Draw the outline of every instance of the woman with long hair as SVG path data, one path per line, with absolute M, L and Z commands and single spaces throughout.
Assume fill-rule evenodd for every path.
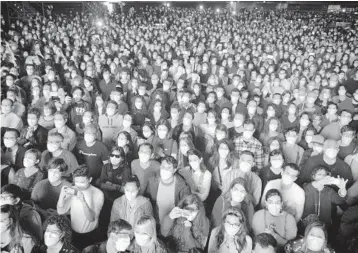
M 205 167 L 202 154 L 197 150 L 193 149 L 188 151 L 188 155 L 189 165 L 179 170 L 179 173 L 183 176 L 190 187 L 192 193 L 196 193 L 199 197 L 201 201 L 205 201 L 209 195 L 211 184 L 211 180 L 212 176 L 210 171 Z
M 135 153 L 134 145 L 132 141 L 131 135 L 126 131 L 120 131 L 117 138 L 117 143 L 118 147 L 124 148 L 123 149 L 125 153 L 127 164 L 131 164 L 132 161 L 136 158 Z
M 151 123 L 154 125 L 156 125 L 160 120 L 169 118 L 169 114 L 167 112 L 165 108 L 165 106 L 162 100 L 156 99 L 152 104 L 148 111 L 148 115 Z
M 268 140 L 273 137 L 276 137 L 282 141 L 286 140 L 283 134 L 282 125 L 280 121 L 277 117 L 272 117 L 267 120 L 265 126 L 264 124 L 264 128 L 263 132 L 261 132 L 259 139 L 263 146 L 265 150 L 268 148 L 267 143 L 268 145 Z
M 254 234 L 257 235 L 264 232 L 269 233 L 274 236 L 277 241 L 279 246 L 282 247 L 290 240 L 294 239 L 297 234 L 297 226 L 295 218 L 290 214 L 283 210 L 283 202 L 281 193 L 276 189 L 272 189 L 268 191 L 265 196 L 264 195 L 266 208 L 258 211 L 254 214 L 252 226 Z
M 137 95 L 132 98 L 132 104 L 131 106 L 132 110 L 131 110 L 133 117 L 133 126 L 132 124 L 133 129 L 138 130 L 136 131 L 140 130 L 143 125 L 148 114 L 147 113 L 147 109 L 146 102 L 142 96 Z
M 66 216 L 62 215 L 57 215 L 57 214 L 50 217 L 45 221 L 44 228 L 44 244 L 35 246 L 31 253 L 80 253 L 75 247 L 71 245 L 72 236 L 72 232 L 71 225 L 69 220 Z
M 1 252 L 17 252 L 30 253 L 35 244 L 34 239 L 28 234 L 24 230 L 20 225 L 19 220 L 19 212 L 16 206 L 5 204 L 7 205 L 1 205 L 0 221 L 1 223 Z
M 211 234 L 208 249 L 208 253 L 251 253 L 252 249 L 252 240 L 248 233 L 246 226 L 246 219 L 244 214 L 239 208 L 235 207 L 231 207 L 223 214 L 222 222 L 218 227 L 214 228 Z
M 111 148 L 110 155 L 110 162 L 103 165 L 100 180 L 100 188 L 103 192 L 106 198 L 112 201 L 124 194 L 124 185 L 126 181 L 127 181 L 131 174 L 131 170 L 126 161 L 126 156 L 124 151 L 122 147 L 115 146 Z
M 248 228 L 252 228 L 252 220 L 254 213 L 254 206 L 252 202 L 252 197 L 248 194 L 247 185 L 247 181 L 243 178 L 239 177 L 233 180 L 228 191 L 220 196 L 216 201 L 213 208 L 211 220 L 214 227 L 219 226 L 222 221 L 222 215 L 228 208 L 233 207 L 237 207 L 241 209 L 245 215 L 247 219 L 248 224 L 246 224 Z
M 39 120 L 38 124 L 47 129 L 48 130 L 50 130 L 54 128 L 55 127 L 54 120 L 54 115 L 56 111 L 56 107 L 53 102 L 47 102 L 43 104 L 42 112 L 43 112 L 39 119 Z
M 304 237 L 301 239 L 288 243 L 285 247 L 285 253 L 306 253 L 310 252 L 319 253 L 334 253 L 335 251 L 329 247 L 328 247 L 327 243 L 328 237 L 327 231 L 323 222 L 315 221 L 308 225 L 305 230 Z
M 136 222 L 134 229 L 135 241 L 133 247 L 133 253 L 168 253 L 167 249 L 163 242 L 162 242 L 157 238 L 156 225 L 156 221 L 152 216 L 144 215 Z
M 188 153 L 189 150 L 194 149 L 195 149 L 195 147 L 193 143 L 192 138 L 189 137 L 191 136 L 184 136 L 179 139 L 179 144 L 178 161 L 178 169 L 183 168 L 187 166 L 189 166 Z
M 206 216 L 203 203 L 196 194 L 191 194 L 182 199 L 178 204 L 178 206 L 173 208 L 169 215 L 164 218 L 161 230 L 163 236 L 167 237 L 170 247 L 173 252 L 186 253 L 193 248 L 197 248 L 204 249 L 208 238 L 210 225 L 209 220 Z

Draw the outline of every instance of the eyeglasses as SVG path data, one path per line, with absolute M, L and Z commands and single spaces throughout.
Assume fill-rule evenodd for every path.
M 110 154 L 110 157 L 120 158 L 122 156 L 114 154 Z
M 225 226 L 226 225 L 233 228 L 238 228 L 242 225 L 240 224 L 234 224 L 227 222 L 225 222 Z M 241 218 L 240 221 L 241 223 Z
M 46 230 L 45 233 L 47 235 L 51 238 L 56 238 L 60 236 L 62 232 L 60 231 L 56 231 Z
M 280 205 L 283 203 L 280 201 L 275 201 L 277 202 L 271 201 L 267 201 L 268 204 L 273 205 Z
M 12 200 L 13 196 L 9 195 L 0 195 L 0 199 L 1 201 L 5 201 Z

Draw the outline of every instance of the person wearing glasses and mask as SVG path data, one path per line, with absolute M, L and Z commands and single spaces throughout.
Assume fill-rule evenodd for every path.
M 219 226 L 213 229 L 210 238 L 209 242 L 208 253 L 252 253 L 252 240 L 248 233 L 246 225 L 246 219 L 244 214 L 239 208 L 235 207 L 229 207 L 223 215 L 222 222 Z
M 57 215 L 57 214 L 50 217 L 45 221 L 44 228 L 44 244 L 40 245 L 36 245 L 33 249 L 31 253 L 79 253 L 80 251 L 74 247 L 71 243 L 72 232 L 70 222 L 65 215 Z

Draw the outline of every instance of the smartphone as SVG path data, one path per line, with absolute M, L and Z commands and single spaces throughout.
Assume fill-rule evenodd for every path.
M 65 189 L 66 193 L 70 194 L 71 195 L 75 195 L 73 196 L 77 195 L 78 191 L 79 190 L 69 187 Z

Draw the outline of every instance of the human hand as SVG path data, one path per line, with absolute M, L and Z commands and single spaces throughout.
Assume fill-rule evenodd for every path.
M 183 222 L 185 227 L 190 227 L 188 228 L 192 227 L 192 223 L 188 220 L 186 220 Z
M 169 216 L 172 220 L 176 219 L 182 216 L 183 210 L 178 207 L 174 207 L 170 213 Z
M 348 181 L 348 179 L 341 178 L 339 175 L 336 180 L 337 181 L 336 184 L 339 188 L 340 189 L 346 189 L 346 185 Z

